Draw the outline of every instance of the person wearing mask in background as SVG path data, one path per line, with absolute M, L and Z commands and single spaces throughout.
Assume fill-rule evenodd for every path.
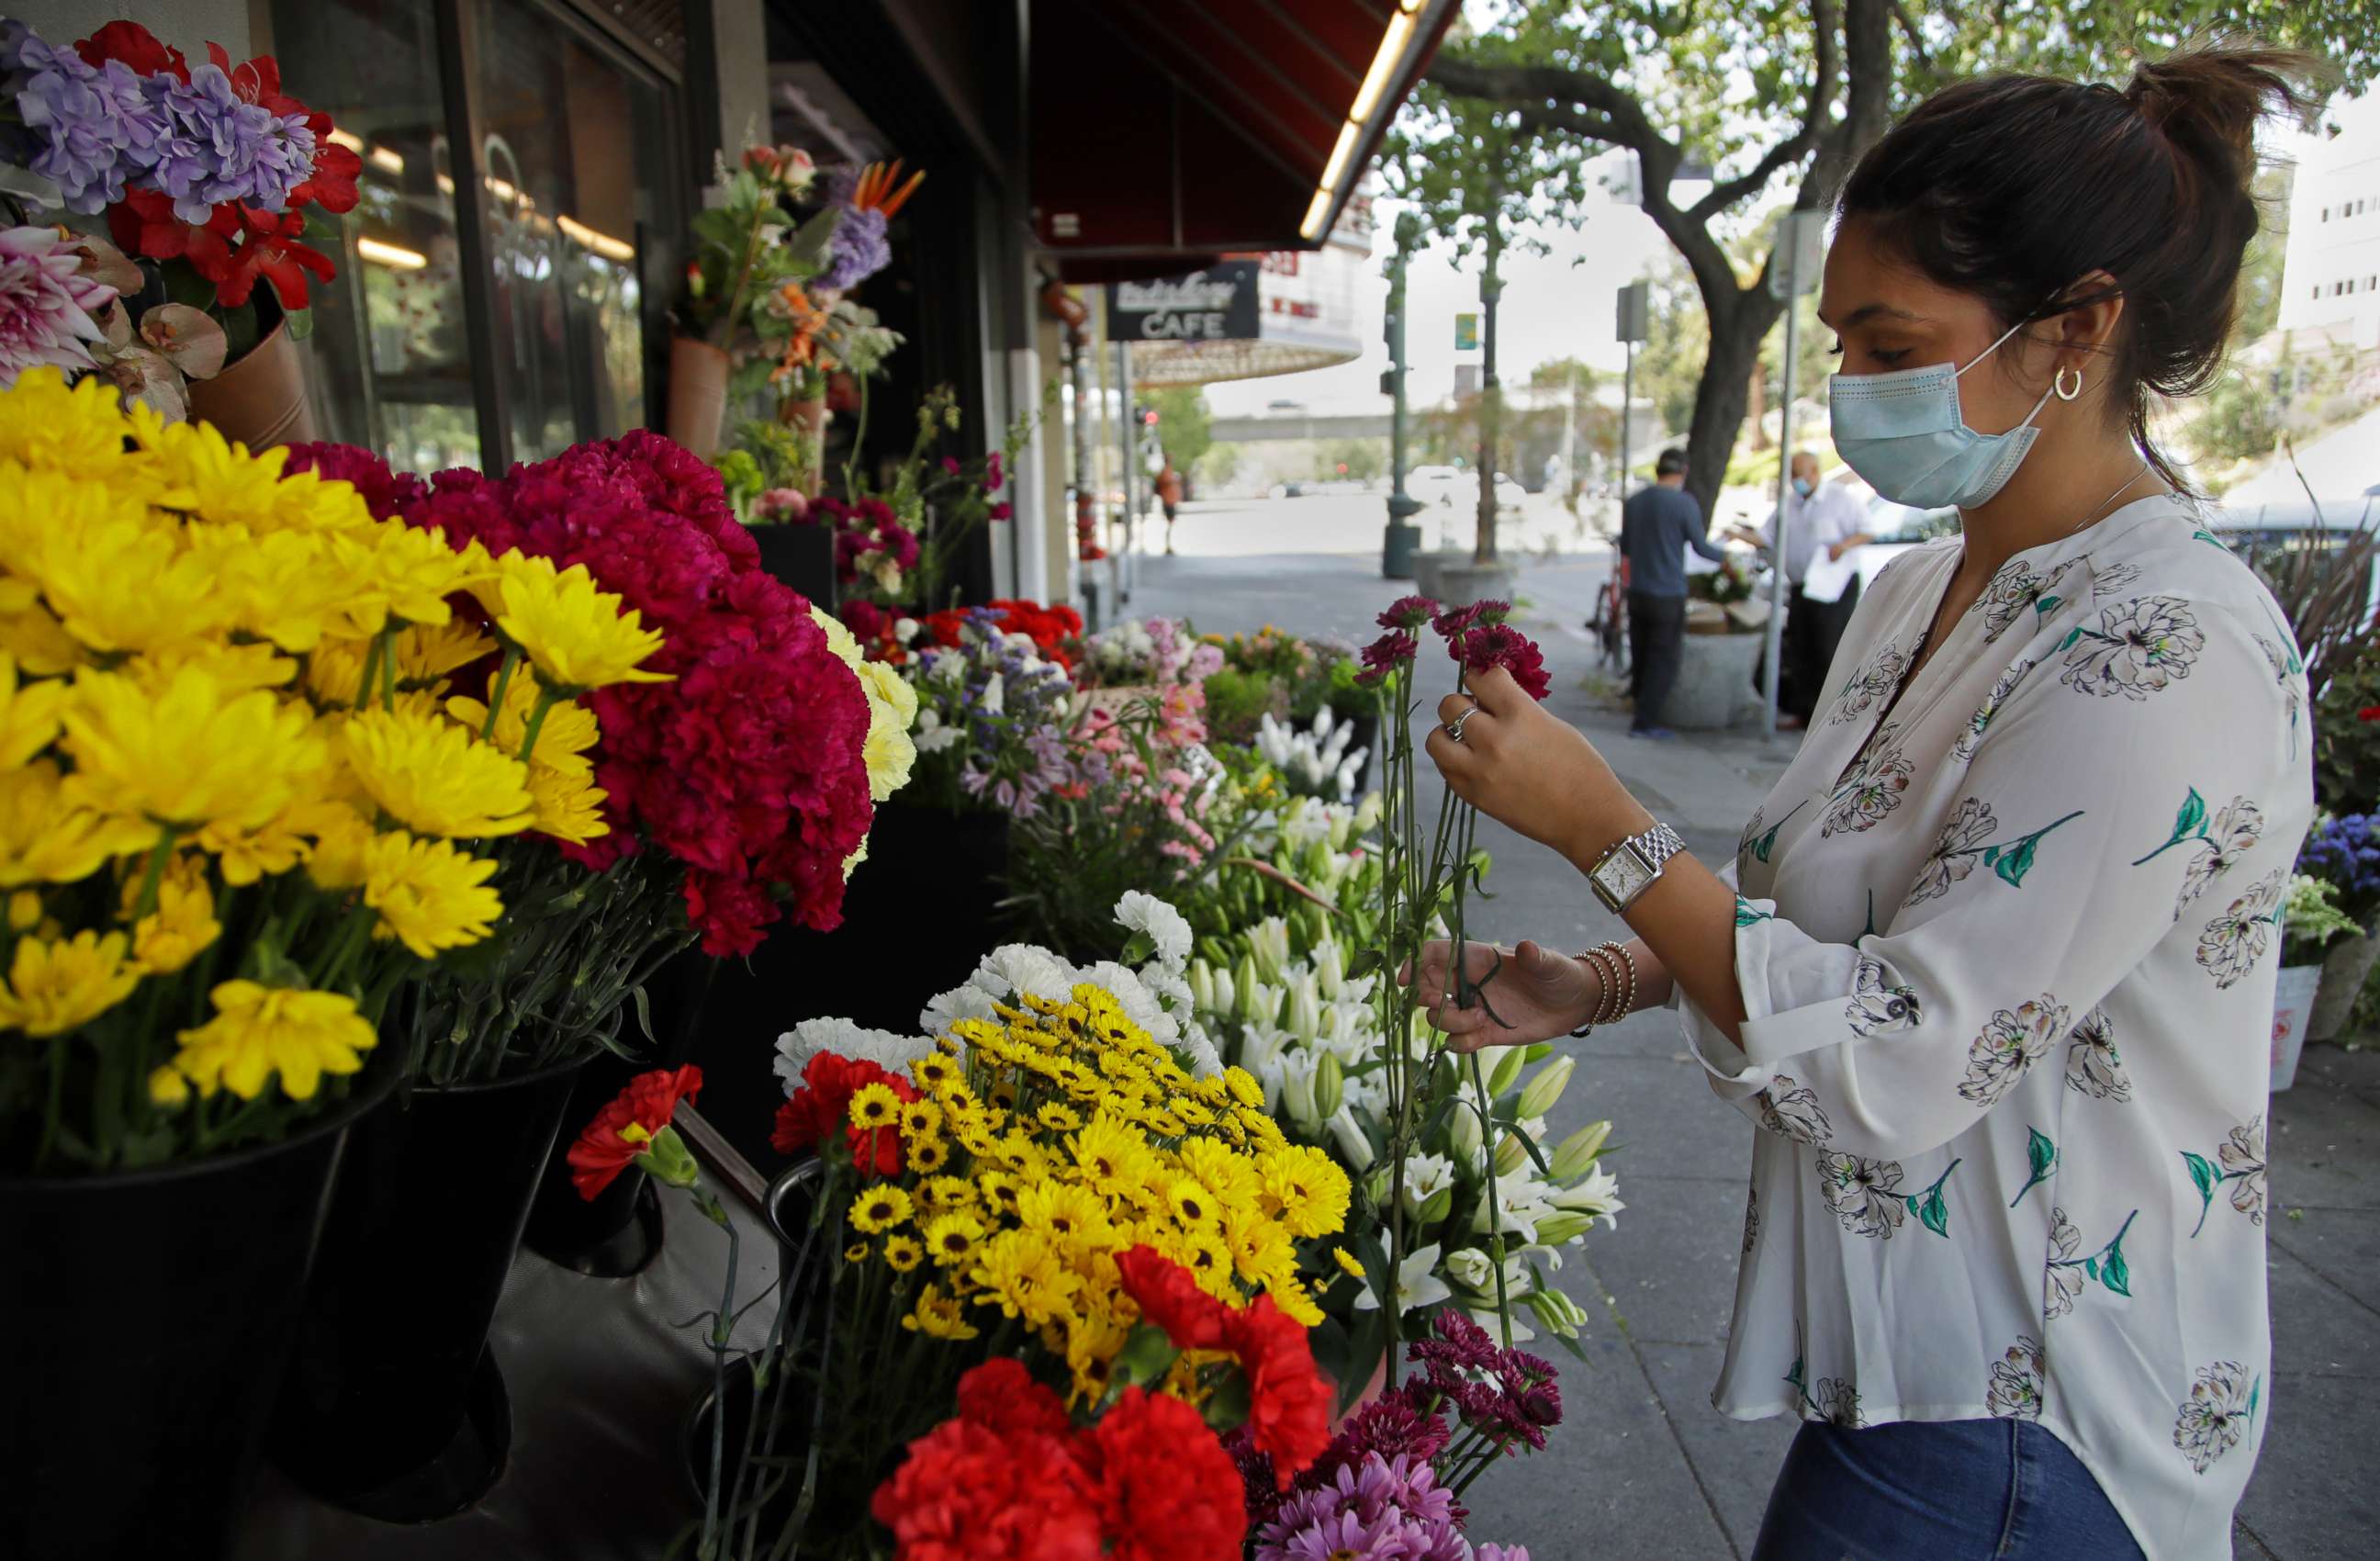
M 1592 744 L 1493 668 L 1442 702 L 1427 750 L 1459 796 L 1572 863 L 1635 938 L 1572 959 L 1538 943 L 1463 949 L 1467 998 L 1440 941 L 1414 962 L 1417 998 L 1459 1048 L 1555 1042 L 1624 1010 L 1676 1003 L 1695 1074 L 1746 1119 L 1753 1160 L 1732 1321 L 1714 1404 L 1730 1417 L 1798 1419 L 1751 1560 L 2229 1561 L 2234 1512 L 2264 1442 L 2312 1410 L 2273 1358 L 2265 1270 L 2268 1127 L 2271 1037 L 2286 883 L 2314 812 L 2302 658 L 2265 584 L 2212 537 L 2155 433 L 2154 411 L 2214 381 L 2237 306 L 2242 253 L 2258 230 L 2256 127 L 2268 109 L 2312 110 L 2310 59 L 2226 45 L 2140 61 L 2127 87 L 2013 74 L 1965 80 L 1936 93 L 1867 151 L 1844 184 L 1817 313 L 1841 344 L 1828 404 L 1835 448 L 1885 498 L 1916 509 L 1958 508 L 1961 532 L 1906 551 L 1870 583 L 1841 647 L 1851 668 L 1732 852 L 1708 867 L 1617 778 Z M 1705 1164 L 1741 1163 L 1741 1149 L 1706 1145 Z
M 1783 679 L 1779 698 L 1785 730 L 1804 725 L 1821 696 L 1833 656 L 1857 599 L 1857 581 L 1846 586 L 1840 598 L 1831 602 L 1810 599 L 1803 593 L 1804 577 L 1822 548 L 1831 561 L 1872 538 L 1861 528 L 1862 514 L 1856 500 L 1839 483 L 1820 483 L 1816 457 L 1807 450 L 1794 453 L 1790 465 L 1791 493 L 1763 528 L 1730 527 L 1730 537 L 1774 554 L 1780 519 L 1785 536 L 1782 563 L 1791 591 L 1782 635 Z
M 1664 450 L 1657 460 L 1655 483 L 1629 497 L 1622 508 L 1621 550 L 1629 568 L 1630 628 L 1634 709 L 1630 736 L 1666 740 L 1675 736 L 1661 721 L 1682 661 L 1686 607 L 1684 555 L 1689 548 L 1716 563 L 1725 557 L 1723 548 L 1707 538 L 1702 503 L 1684 489 L 1688 455 L 1682 447 Z

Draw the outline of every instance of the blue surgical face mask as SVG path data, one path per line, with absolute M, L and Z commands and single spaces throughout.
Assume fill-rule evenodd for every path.
M 1808 479 L 1796 477 L 1791 480 L 1792 490 L 1799 496 L 1806 500 L 1815 489 L 1813 483 Z
M 1918 509 L 1974 508 L 1990 501 L 2012 476 L 2040 433 L 2034 421 L 2055 392 L 2046 392 L 2020 425 L 1999 434 L 1981 434 L 1964 425 L 1958 390 L 1959 378 L 1992 354 L 2022 326 L 2022 321 L 1962 368 L 1947 364 L 1862 376 L 1835 375 L 1828 381 L 1831 431 L 1836 450 L 1854 471 L 1887 499 Z

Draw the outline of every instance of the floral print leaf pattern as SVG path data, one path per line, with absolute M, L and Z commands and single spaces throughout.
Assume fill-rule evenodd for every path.
M 1911 1216 L 1916 1218 L 1924 1228 L 1947 1239 L 1949 1212 L 1942 1190 L 1951 1174 L 1962 1161 L 1961 1157 L 1953 1159 L 1942 1174 L 1922 1193 L 1905 1198 L 1904 1203 Z
M 2067 658 L 2058 681 L 2078 693 L 2140 701 L 2187 676 L 2206 646 L 2206 635 L 2188 603 L 2179 597 L 2147 596 L 2100 610 L 2098 627 L 2071 629 L 2057 647 Z
M 1746 1207 L 1742 1249 L 1742 1254 L 1749 1254 L 1755 1245 L 1760 1227 L 1760 1216 L 1757 1189 L 1755 1184 L 1750 1191 Z
M 1950 753 L 1952 762 L 1962 764 L 1972 760 L 1988 728 L 2022 680 L 2037 663 L 2026 658 L 2012 664 L 1996 684 L 1953 744 Z
M 2027 1155 L 2030 1172 L 2029 1178 L 2008 1206 L 2013 1210 L 2032 1189 L 2047 1180 L 2057 1165 L 2057 1151 L 2054 1142 L 2037 1129 L 2028 1125 Z
M 2113 1037 L 2112 1023 L 2103 1008 L 2095 1008 L 2072 1033 L 2067 1057 L 2066 1080 L 2068 1086 L 2090 1098 L 2125 1104 L 2132 1098 L 2132 1088 Z
M 1747 856 L 1765 864 L 1770 862 L 1781 829 L 1809 803 L 1805 799 L 1774 825 L 1764 828 L 1763 811 L 1756 808 L 1740 841 L 1737 853 L 1739 867 Z
M 2041 1341 L 2022 1334 L 2000 1360 L 1991 1362 L 1985 1401 L 1990 1414 L 1998 1418 L 2038 1420 L 2042 1408 L 2045 1368 Z
M 1957 1093 L 1971 1102 L 1985 1108 L 1997 1103 L 2026 1071 L 2069 1027 L 2069 1010 L 2047 993 L 2040 998 L 2027 1000 L 2013 1010 L 1997 1010 L 1971 1045 L 1967 1071 Z
M 1863 755 L 1840 784 L 1821 818 L 1821 839 L 1870 829 L 1898 806 L 1914 774 L 1914 765 L 1902 753 L 1895 741 L 1898 724 L 1880 729 L 1869 751 Z
M 2207 924 L 2197 947 L 2196 962 L 2213 974 L 2217 989 L 2228 988 L 2248 974 L 2274 944 L 2287 869 L 2275 868 Z
M 2130 1270 L 2121 1244 L 2137 1216 L 2137 1208 L 2129 1214 L 2114 1237 L 2095 1253 L 2077 1257 L 2082 1239 L 2079 1229 L 2069 1220 L 2063 1208 L 2053 1207 L 2050 1238 L 2054 1255 L 2048 1259 L 2045 1292 L 2044 1317 L 2052 1318 L 2070 1313 L 2075 1299 L 2095 1280 L 2114 1294 L 2130 1300 Z
M 1912 656 L 1889 639 L 1879 649 L 1874 659 L 1858 669 L 1840 694 L 1828 718 L 1829 725 L 1852 721 L 1888 698 L 1909 670 Z
M 2191 1235 L 2193 1240 L 2202 1230 L 2216 1192 L 2230 1183 L 2228 1197 L 2232 1206 L 2258 1227 L 2265 1223 L 2266 1163 L 2265 1118 L 2260 1113 L 2244 1125 L 2232 1128 L 2213 1161 L 2188 1150 L 2180 1152 L 2191 1179 L 2202 1200 L 2202 1214 Z
M 2204 1475 L 2214 1463 L 2240 1442 L 2251 1423 L 2261 1387 L 2261 1377 L 2251 1383 L 2247 1370 L 2237 1361 L 2216 1361 L 2198 1369 L 2188 1396 L 2180 1406 L 2172 1441 L 2196 1474 Z
M 2082 815 L 2080 809 L 2028 834 L 2003 842 L 1990 840 L 1999 828 L 1989 805 L 1972 797 L 1958 804 L 1945 825 L 1933 853 L 1919 869 L 1906 904 L 1913 905 L 1947 893 L 1951 885 L 1966 878 L 1978 863 L 1993 867 L 1997 877 L 2012 887 L 2020 887 L 2034 863 L 2042 841 L 2053 831 Z
M 2195 787 L 2190 787 L 2178 813 L 2174 829 L 2167 842 L 2131 865 L 2142 866 L 2170 851 L 2186 845 L 2192 848 L 2176 905 L 2175 917 L 2178 922 L 2187 907 L 2257 845 L 2265 831 L 2264 811 L 2247 797 L 2237 797 L 2209 817 L 2204 800 Z
M 2002 566 L 1969 610 L 1984 617 L 1986 642 L 1995 640 L 2043 593 L 2047 582 L 2024 560 L 2013 560 Z
M 1742 928 L 1756 925 L 1760 922 L 1772 919 L 1771 914 L 1761 909 L 1739 894 L 1735 902 L 1735 926 Z
M 1812 1089 L 1799 1084 L 1791 1075 L 1776 1074 L 1769 1086 L 1755 1096 L 1759 1105 L 1759 1124 L 1763 1130 L 1804 1144 L 1821 1145 L 1832 1139 L 1832 1126 Z
M 1862 956 L 1856 969 L 1855 994 L 1847 1010 L 1847 1018 L 1853 1034 L 1865 1037 L 1909 1031 L 1922 1022 L 1921 1005 L 1912 988 L 1892 984 L 1895 978 L 1879 961 Z
M 1888 1240 L 1897 1230 L 1905 1214 L 1906 1201 L 1899 1190 L 1903 1169 L 1898 1161 L 1876 1160 L 1849 1154 L 1829 1152 L 1818 1156 L 1816 1170 L 1825 1201 L 1850 1234 Z
M 2282 690 L 2283 703 L 2289 718 L 2291 738 L 2291 753 L 2294 757 L 2297 731 L 2305 698 L 2303 666 L 2295 650 L 2284 642 L 2277 643 L 2261 635 L 2253 635 L 2252 638 L 2265 654 Z
M 2137 565 L 2130 563 L 2119 563 L 2095 571 L 2092 581 L 2091 595 L 2095 600 L 2112 595 L 2129 587 L 2138 580 L 2141 571 Z

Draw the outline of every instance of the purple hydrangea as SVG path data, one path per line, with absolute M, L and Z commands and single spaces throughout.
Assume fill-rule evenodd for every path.
M 2380 911 L 2380 814 L 2347 814 L 2325 820 L 2306 840 L 2296 864 L 2297 872 L 2329 881 L 2335 888 L 2338 903 L 2346 914 L 2367 925 Z
M 192 224 L 205 221 L 215 204 L 233 200 L 267 212 L 285 211 L 289 192 L 310 176 L 315 151 L 313 133 L 301 117 L 276 115 L 261 105 L 241 101 L 224 70 L 211 64 L 193 67 L 188 84 L 162 71 L 147 82 L 165 126 L 153 174 L 158 188 L 174 200 L 176 215 Z
M 844 206 L 831 237 L 829 265 L 815 282 L 818 287 L 835 290 L 848 289 L 883 268 L 892 260 L 885 216 L 880 211 Z
M 56 50 L 18 22 L 0 21 L 0 70 L 30 140 L 29 167 L 55 185 L 66 209 L 87 216 L 123 198 L 128 180 L 154 167 L 167 135 L 164 117 L 143 80 L 118 60 L 93 68 L 69 50 Z

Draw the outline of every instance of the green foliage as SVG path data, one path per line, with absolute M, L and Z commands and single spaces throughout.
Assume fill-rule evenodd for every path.
M 2260 375 L 2235 368 L 2228 370 L 2207 393 L 2192 430 L 2192 439 L 2200 455 L 2226 461 L 2240 461 L 2272 454 L 2280 434 L 2278 402 Z
M 2380 710 L 2380 637 L 2368 635 L 2353 659 L 2334 671 L 2313 712 L 2316 795 L 2321 806 L 2336 812 L 2368 810 L 2380 799 L 2380 719 L 2362 719 L 2365 710 Z
M 2301 874 L 2291 876 L 2282 911 L 2283 964 L 2317 963 L 2323 959 L 2329 942 L 2339 936 L 2357 934 L 2362 930 L 2357 922 L 2338 906 L 2337 887 L 2325 879 Z
M 1318 475 L 1325 479 L 1342 478 L 1367 482 L 1383 475 L 1388 466 L 1388 441 L 1383 438 L 1348 438 L 1330 442 L 1322 447 L 1318 455 Z
M 1160 414 L 1156 432 L 1162 449 L 1178 472 L 1195 478 L 1213 444 L 1210 416 L 1202 389 L 1194 385 L 1160 390 L 1148 396 L 1148 404 Z
M 1204 684 L 1206 705 L 1205 717 L 1210 739 L 1219 744 L 1245 744 L 1253 741 L 1262 716 L 1269 713 L 1284 720 L 1290 712 L 1289 692 L 1279 678 L 1267 672 L 1253 672 L 1227 666 L 1208 677 Z

